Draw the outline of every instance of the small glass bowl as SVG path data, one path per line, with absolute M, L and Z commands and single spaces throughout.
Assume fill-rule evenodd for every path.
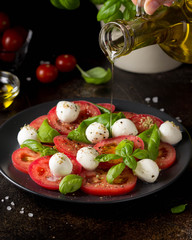
M 17 76 L 9 72 L 1 71 L 0 72 L 0 110 L 3 110 L 7 108 L 12 104 L 15 97 L 19 94 L 20 88 L 20 82 Z
M 22 63 L 28 51 L 29 44 L 31 40 L 33 32 L 31 31 L 33 30 L 28 30 L 27 36 L 25 41 L 24 43 L 20 49 L 16 51 L 8 51 L 1 49 L 0 52 L 0 63 L 1 69 L 8 71 L 13 71 L 18 69 L 18 68 Z

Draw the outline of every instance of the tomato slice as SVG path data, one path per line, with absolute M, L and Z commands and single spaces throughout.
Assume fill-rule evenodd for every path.
M 84 178 L 83 183 L 81 188 L 85 193 L 94 195 L 105 196 L 110 195 L 110 196 L 127 194 L 129 192 L 133 190 L 135 186 L 137 181 L 137 177 L 133 174 L 131 170 L 126 167 L 120 175 L 114 180 L 113 184 L 109 184 L 106 180 L 106 178 L 107 170 L 98 168 L 94 171 L 88 171 L 84 170 L 80 175 Z
M 158 156 L 156 160 L 156 162 L 160 169 L 164 169 L 168 168 L 175 162 L 176 158 L 176 152 L 175 148 L 171 145 L 167 143 L 161 142 L 159 148 L 159 152 Z
M 52 175 L 52 174 L 49 167 L 49 158 L 50 160 L 51 156 L 46 156 L 38 159 L 31 163 L 29 167 L 29 174 L 33 181 L 35 182 L 42 187 L 52 190 L 58 190 L 59 188 L 59 184 L 62 178 L 58 178 Z M 80 174 L 82 168 L 80 164 L 74 159 L 71 159 L 73 165 L 73 169 L 72 174 Z
M 135 114 L 130 118 L 131 122 L 132 120 L 136 126 L 139 133 L 140 133 L 150 128 L 151 127 L 156 123 L 156 124 L 159 128 L 160 126 L 163 122 L 162 120 L 155 116 L 147 114 Z
M 131 135 L 126 135 L 122 136 L 106 139 L 94 145 L 94 147 L 99 153 L 100 154 L 107 154 L 111 153 L 114 154 L 117 146 L 121 141 L 126 139 L 134 142 L 134 149 L 138 148 L 143 149 L 144 149 L 144 143 L 142 139 L 137 136 Z M 102 163 L 102 162 L 98 165 L 103 168 L 107 168 L 107 169 L 111 167 L 111 166 L 119 163 L 122 162 L 122 158 L 119 159 L 111 160 L 107 162 Z
M 48 116 L 47 115 L 43 115 L 33 120 L 30 124 L 30 126 L 31 126 L 37 130 L 39 129 L 44 120 L 48 118 Z
M 50 125 L 57 130 L 60 134 L 67 135 L 68 135 L 68 133 L 78 127 L 81 122 L 86 119 L 90 117 L 96 116 L 101 114 L 100 110 L 93 104 L 89 102 L 85 101 L 74 101 L 74 103 L 80 106 L 80 112 L 78 117 L 74 122 L 70 123 L 61 122 L 58 118 L 56 114 L 56 106 L 51 109 L 48 114 L 48 120 Z
M 127 119 L 131 119 L 131 117 L 132 117 L 137 113 L 125 111 L 115 111 L 115 113 L 122 112 L 125 116 Z
M 60 136 L 56 136 L 53 141 L 54 141 L 55 146 L 59 152 L 61 152 L 65 154 L 70 158 L 71 157 L 76 157 L 77 153 L 77 152 L 80 148 L 88 146 L 92 146 L 92 145 L 75 141 L 68 139 L 67 136 L 63 135 L 58 135 Z
M 40 158 L 41 154 L 33 151 L 26 147 L 22 148 L 20 148 L 14 151 L 12 155 L 12 162 L 14 166 L 16 169 L 25 173 L 28 173 L 29 165 L 35 160 L 39 158 Z
M 114 104 L 106 103 L 97 103 L 97 105 L 99 105 L 111 111 L 112 112 L 114 112 L 116 107 L 115 106 Z

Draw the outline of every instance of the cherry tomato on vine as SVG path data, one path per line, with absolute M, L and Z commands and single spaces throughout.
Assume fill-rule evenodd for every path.
M 39 81 L 43 83 L 48 83 L 52 82 L 57 78 L 58 74 L 58 70 L 54 65 L 50 64 L 42 64 L 38 66 L 36 70 L 36 76 Z
M 55 64 L 58 70 L 62 72 L 69 72 L 73 70 L 75 68 L 76 64 L 76 59 L 73 55 L 65 54 L 61 54 L 63 55 L 59 55 L 56 59 Z
M 23 44 L 24 40 L 22 34 L 20 32 L 13 28 L 8 28 L 10 29 L 5 30 L 2 37 L 2 45 L 5 50 L 10 51 L 17 51 Z
M 6 13 L 2 12 L 0 12 L 0 32 L 2 32 L 9 28 L 10 24 L 10 20 L 8 15 Z

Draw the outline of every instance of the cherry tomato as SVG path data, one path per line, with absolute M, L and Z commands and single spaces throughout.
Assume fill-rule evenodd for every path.
M 6 13 L 2 12 L 0 12 L 0 32 L 2 32 L 9 28 L 10 24 L 10 20 L 8 15 Z
M 156 162 L 160 169 L 165 169 L 169 167 L 175 162 L 176 158 L 176 152 L 175 148 L 171 145 L 167 143 L 161 142 L 159 147 L 159 151 L 158 158 L 157 156 Z
M 48 83 L 52 82 L 56 79 L 58 75 L 58 71 L 57 69 L 54 65 L 50 64 L 42 64 L 38 66 L 36 70 L 36 76 L 39 81 L 43 83 Z
M 69 72 L 73 70 L 75 68 L 76 64 L 76 58 L 72 55 L 66 54 L 62 54 L 64 55 L 59 55 L 56 59 L 55 64 L 59 71 L 64 72 Z
M 14 151 L 12 155 L 12 162 L 16 169 L 25 173 L 28 173 L 29 165 L 35 160 L 39 158 L 40 158 L 41 154 L 33 151 L 26 147 L 22 148 L 20 148 Z
M 80 108 L 80 112 L 78 117 L 74 122 L 70 123 L 61 122 L 58 118 L 56 114 L 56 107 L 54 107 L 50 110 L 48 114 L 48 118 L 49 124 L 61 134 L 66 135 L 68 135 L 68 133 L 78 127 L 81 122 L 86 119 L 90 117 L 96 116 L 100 114 L 101 114 L 100 110 L 93 104 L 89 102 L 85 101 L 74 101 L 74 103 L 78 105 Z
M 5 50 L 10 51 L 16 51 L 20 49 L 23 44 L 23 37 L 17 30 L 13 28 L 8 28 L 10 29 L 5 30 L 2 37 L 2 45 Z
M 106 178 L 107 170 L 97 168 L 96 170 L 92 171 L 88 171 L 84 170 L 80 175 L 84 178 L 83 183 L 81 188 L 85 193 L 95 195 L 104 196 L 111 195 L 109 196 L 121 195 L 125 194 L 133 190 L 135 186 L 137 181 L 137 177 L 133 174 L 131 170 L 126 167 L 120 175 L 114 180 L 113 184 L 109 184 L 106 180 Z

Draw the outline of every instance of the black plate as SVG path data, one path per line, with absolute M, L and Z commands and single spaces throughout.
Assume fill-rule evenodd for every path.
M 176 147 L 177 159 L 174 165 L 168 169 L 161 172 L 157 182 L 152 184 L 146 184 L 138 180 L 136 187 L 130 194 L 120 196 L 106 197 L 101 197 L 89 195 L 80 192 L 65 196 L 59 193 L 59 191 L 52 191 L 42 188 L 32 181 L 28 175 L 16 170 L 12 164 L 11 157 L 13 151 L 20 147 L 17 142 L 17 135 L 21 127 L 25 124 L 27 124 L 39 116 L 47 113 L 51 108 L 57 104 L 58 100 L 44 103 L 27 109 L 19 113 L 3 124 L 0 128 L 0 171 L 10 182 L 23 189 L 37 195 L 48 198 L 67 202 L 90 203 L 98 204 L 105 203 L 112 203 L 130 201 L 144 197 L 159 191 L 174 182 L 183 172 L 187 166 L 192 156 L 191 143 L 188 135 L 184 127 L 173 118 L 165 113 L 142 104 L 121 100 L 113 100 L 117 110 L 127 111 L 139 113 L 146 113 L 154 115 L 164 120 L 168 120 L 176 122 L 180 127 L 183 134 L 183 139 Z M 83 100 L 87 100 L 95 103 L 102 102 L 110 102 L 109 100 L 100 98 L 83 98 Z M 66 99 L 69 100 L 80 100 L 78 99 Z

